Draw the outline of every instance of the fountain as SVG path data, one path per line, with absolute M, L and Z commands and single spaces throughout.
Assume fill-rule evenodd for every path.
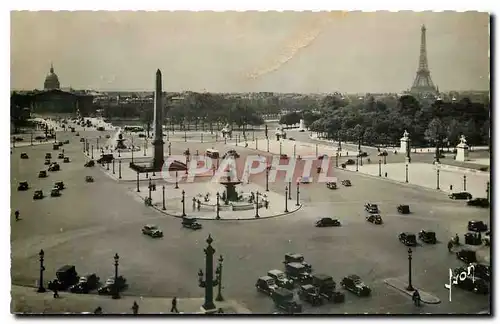
M 121 133 L 118 135 L 118 139 L 116 140 L 117 144 L 116 145 L 115 150 L 126 150 L 127 148 L 127 147 L 124 143 L 125 139 L 124 139 L 122 134 Z
M 237 179 L 235 180 L 231 180 L 231 178 L 229 174 L 226 178 L 228 180 L 221 180 L 220 183 L 221 184 L 225 187 L 225 195 L 223 195 L 225 202 L 226 206 L 229 202 L 237 202 L 240 200 L 238 194 L 236 190 L 236 185 L 238 185 L 242 183 L 242 182 Z
M 228 125 L 227 123 L 221 131 L 223 138 L 232 138 L 232 130 L 229 124 Z

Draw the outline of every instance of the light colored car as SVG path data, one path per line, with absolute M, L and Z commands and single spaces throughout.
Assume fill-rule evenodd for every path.
M 146 235 L 153 237 L 163 237 L 163 232 L 155 225 L 146 225 L 142 228 L 142 232 L 145 236 Z
M 305 177 L 299 177 L 297 180 L 297 182 L 300 182 L 302 184 L 308 184 L 312 182 L 312 178 L 308 176 L 303 176 Z

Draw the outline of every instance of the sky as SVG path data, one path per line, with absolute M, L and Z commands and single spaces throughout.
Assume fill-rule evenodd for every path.
M 158 68 L 163 72 L 163 91 L 255 92 L 263 91 L 274 92 L 323 93 L 400 92 L 411 87 L 418 67 L 421 26 L 426 24 L 428 61 L 432 79 L 441 91 L 489 90 L 489 17 L 487 13 L 467 12 L 395 12 L 318 12 L 135 12 L 131 11 L 111 12 L 49 12 L 11 11 L 11 89 L 41 89 L 52 62 L 62 87 L 80 89 L 138 91 L 154 91 L 155 73 Z

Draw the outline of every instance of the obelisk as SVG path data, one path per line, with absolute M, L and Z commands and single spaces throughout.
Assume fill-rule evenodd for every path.
M 156 84 L 154 97 L 154 139 L 153 143 L 154 147 L 154 156 L 153 165 L 154 169 L 159 171 L 162 167 L 164 162 L 164 146 L 162 130 L 163 119 L 162 92 L 162 78 L 161 71 L 158 69 L 156 73 Z

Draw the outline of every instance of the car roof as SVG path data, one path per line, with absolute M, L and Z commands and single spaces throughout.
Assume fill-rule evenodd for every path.
M 303 256 L 302 254 L 298 253 L 287 253 L 286 256 L 294 258 L 302 258 Z
M 157 225 L 152 224 L 148 224 L 143 227 L 149 227 L 149 228 L 153 227 L 157 227 Z
M 266 275 L 267 276 L 263 276 L 259 278 L 259 280 L 263 280 L 266 281 L 271 280 L 275 280 L 271 277 Z
M 357 279 L 361 280 L 361 279 L 358 275 L 352 274 L 350 275 L 348 275 L 347 278 L 354 280 L 359 280 Z
M 294 268 L 304 268 L 304 265 L 300 263 L 294 262 L 290 262 L 292 263 L 289 263 L 286 265 Z
M 312 277 L 315 278 L 316 278 L 320 280 L 324 280 L 333 279 L 333 277 L 329 275 L 323 274 L 316 274 Z
M 284 272 L 280 270 L 274 269 L 273 270 L 269 270 L 268 273 L 269 274 L 273 274 L 275 275 L 280 274 L 284 274 Z
M 302 285 L 301 288 L 305 290 L 312 289 L 310 288 L 315 288 L 314 286 L 310 284 L 305 284 L 307 285 Z

